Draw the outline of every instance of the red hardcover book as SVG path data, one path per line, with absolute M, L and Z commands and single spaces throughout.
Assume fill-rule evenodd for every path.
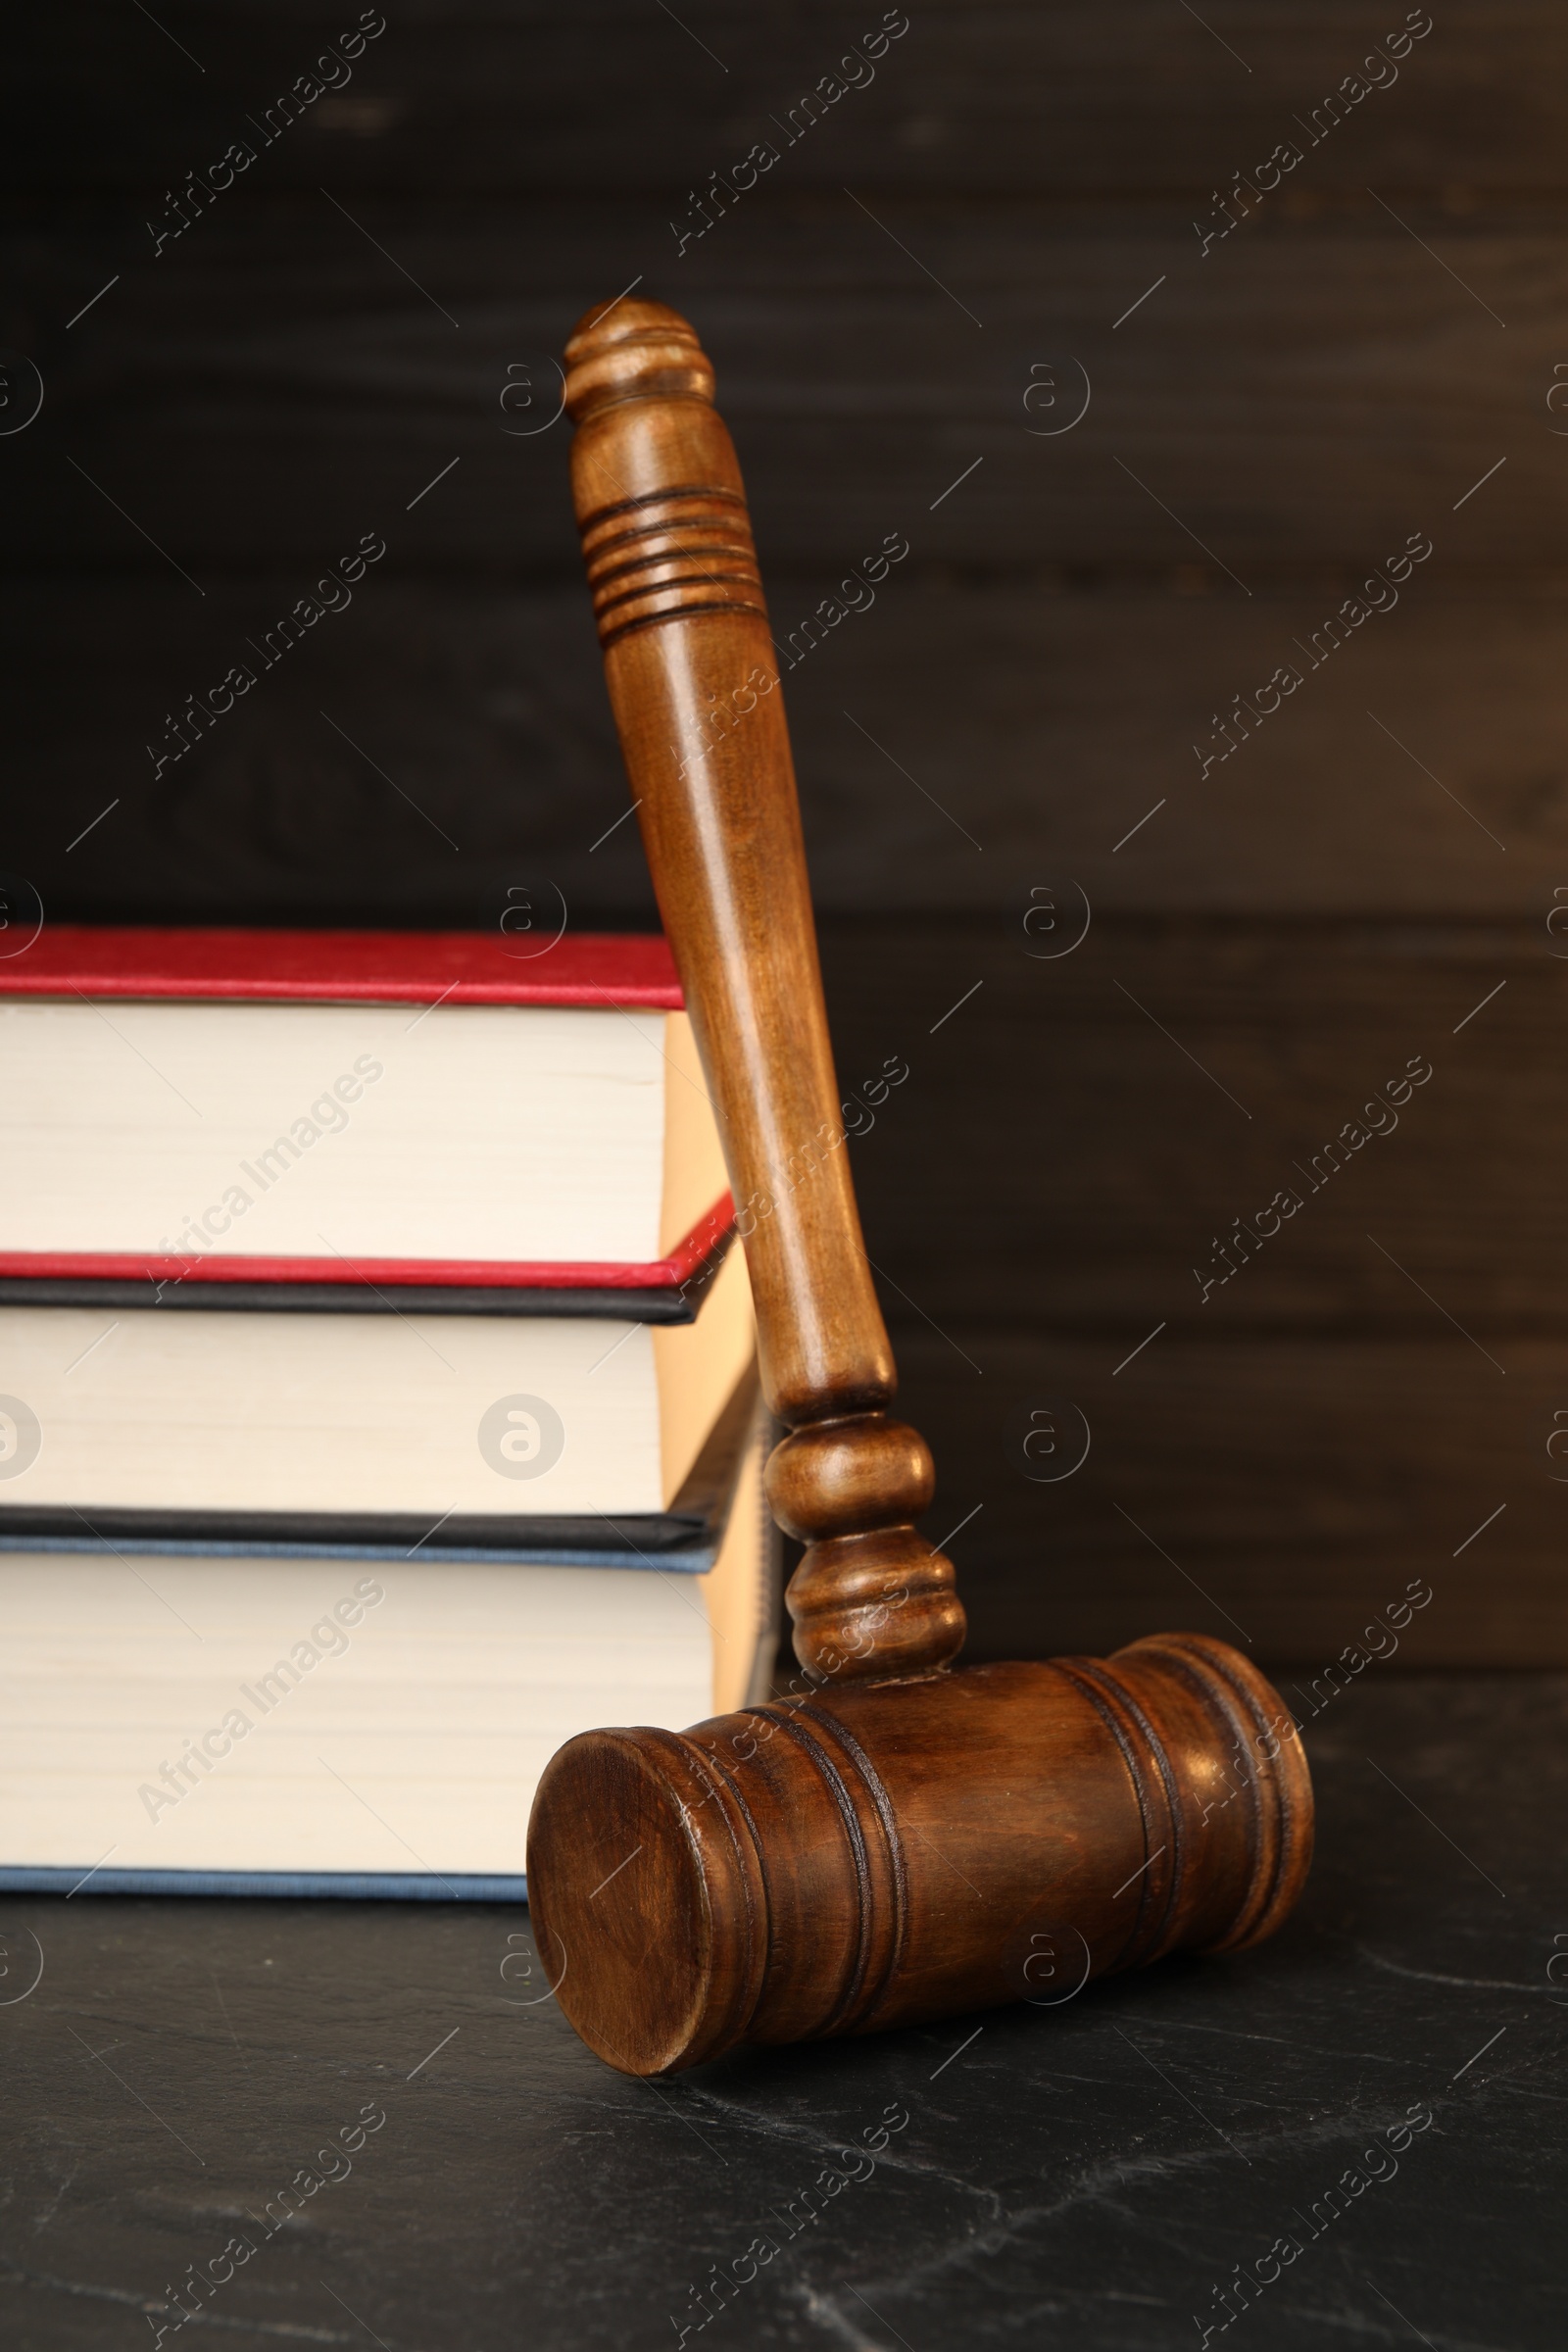
M 564 934 L 547 944 L 525 929 L 495 933 L 261 929 L 230 927 L 163 928 L 44 923 L 25 950 L 0 960 L 0 996 L 23 996 L 287 1002 L 463 1004 L 681 1009 L 684 1000 L 667 944 L 662 935 Z
M 668 946 L 661 936 L 368 932 L 45 925 L 0 963 L 0 1134 L 10 1174 L 0 1208 L 0 1302 L 610 1315 L 658 1322 L 688 1321 L 734 1230 L 718 1143 Z

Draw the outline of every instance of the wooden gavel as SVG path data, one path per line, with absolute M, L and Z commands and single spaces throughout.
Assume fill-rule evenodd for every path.
M 914 1531 L 933 1494 L 933 1460 L 918 1433 L 889 1417 L 896 1372 L 860 1238 L 827 1029 L 782 692 L 736 454 L 712 403 L 714 376 L 690 325 L 662 304 L 623 299 L 583 320 L 566 347 L 575 503 L 612 705 L 648 858 L 717 1114 L 755 1298 L 763 1390 L 786 1434 L 766 1468 L 775 1519 L 808 1546 L 787 1592 L 803 1680 L 798 1694 L 672 1733 L 651 1728 L 590 1731 L 564 1744 L 542 1776 L 529 1826 L 527 1875 L 536 1940 L 563 2009 L 583 2039 L 614 2067 L 641 2077 L 686 2068 L 738 2046 L 877 2031 L 1012 2001 L 1065 2001 L 1092 1976 L 1152 1961 L 1177 1948 L 1233 1952 L 1271 1935 L 1297 1900 L 1311 1859 L 1312 1788 L 1290 1712 L 1256 1669 L 1231 1646 L 1198 1635 L 1153 1636 L 1113 1655 L 951 1668 L 966 1630 L 952 1564 Z

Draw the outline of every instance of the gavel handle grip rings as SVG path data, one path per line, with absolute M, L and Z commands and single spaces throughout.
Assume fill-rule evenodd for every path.
M 612 703 L 650 866 L 717 1114 L 753 1283 L 763 1393 L 788 1433 L 767 1467 L 774 1517 L 808 1545 L 788 1592 L 805 1694 L 692 1727 L 590 1731 L 563 1746 L 542 1776 L 529 1828 L 527 1869 L 535 1939 L 562 2007 L 583 2039 L 612 2066 L 641 2077 L 679 2071 L 737 2047 L 878 2031 L 1018 2000 L 1058 2006 L 1095 1976 L 1149 1963 L 1177 1948 L 1234 1952 L 1272 1934 L 1296 1902 L 1311 1860 L 1313 1798 L 1293 1717 L 1255 1667 L 1228 1645 L 1199 1635 L 1156 1635 L 1102 1660 L 1071 1658 L 953 1668 L 965 1629 L 951 1564 L 914 1532 L 934 1486 L 924 1441 L 889 1416 L 897 1380 L 860 1236 L 843 1143 L 779 677 L 734 449 L 712 404 L 713 374 L 686 321 L 657 303 L 621 301 L 584 320 L 567 346 L 574 493 Z

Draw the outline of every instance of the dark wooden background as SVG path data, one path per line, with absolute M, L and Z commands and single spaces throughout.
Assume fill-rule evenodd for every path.
M 0 861 L 62 918 L 493 925 L 517 885 L 583 927 L 653 919 L 625 800 L 574 545 L 553 360 L 575 317 L 632 282 L 689 312 L 718 367 L 781 637 L 892 531 L 911 553 L 788 681 L 840 1063 L 850 1083 L 896 1052 L 912 1071 L 855 1156 L 911 1415 L 930 1435 L 972 1615 L 975 1655 L 1103 1644 L 1160 1623 L 1246 1633 L 1258 1655 L 1319 1669 L 1417 1577 L 1433 1589 L 1398 1656 L 1438 1664 L 1568 1662 L 1562 1473 L 1546 1445 L 1568 1403 L 1559 949 L 1546 921 L 1568 872 L 1563 733 L 1568 384 L 1568 17 L 1548 0 L 1439 6 L 1397 74 L 1312 147 L 1298 125 L 1405 14 L 1359 3 L 910 0 L 908 32 L 683 255 L 669 224 L 882 19 L 877 7 L 436 0 L 396 7 L 354 70 L 155 258 L 147 223 L 356 18 L 354 8 L 168 3 L 34 12 L 11 28 L 4 344 L 42 372 L 42 414 L 2 439 L 9 783 Z M 146 745 L 368 530 L 388 554 L 196 751 L 155 780 Z M 1205 1304 L 1192 1273 L 1414 1055 L 1434 1071 L 1400 1115 Z M 1412 533 L 1434 546 L 1400 593 L 1206 778 L 1193 749 Z M 1055 1399 L 1088 1417 L 1089 1459 L 1055 1484 L 1026 1478 L 1009 1430 Z M 1231 236 L 1200 250 L 1216 195 L 1295 137 L 1305 159 Z

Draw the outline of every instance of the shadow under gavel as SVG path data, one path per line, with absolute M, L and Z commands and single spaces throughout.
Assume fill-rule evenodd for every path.
M 1197 1635 L 1155 1635 L 1102 1660 L 1074 1658 L 952 1668 L 966 1627 L 951 1562 L 914 1531 L 934 1493 L 931 1454 L 916 1432 L 889 1417 L 896 1372 L 860 1239 L 826 1023 L 780 678 L 733 444 L 712 404 L 713 372 L 687 322 L 661 304 L 622 299 L 581 323 L 566 349 L 574 496 L 610 692 L 649 862 L 718 1118 L 756 1303 L 763 1393 L 788 1432 L 767 1465 L 767 1494 L 778 1524 L 808 1546 L 787 1592 L 805 1691 L 676 1733 L 648 1728 L 587 1732 L 561 1748 L 542 1777 L 529 1825 L 527 1874 L 535 1935 L 564 2011 L 584 2040 L 614 2067 L 641 2077 L 689 2067 L 738 2046 L 870 2032 L 1018 2000 L 1062 2001 L 1091 1978 L 1177 1950 L 1236 1951 L 1272 1934 L 1296 1902 L 1311 1860 L 1312 1790 L 1290 1712 L 1255 1668 L 1229 1645 Z

